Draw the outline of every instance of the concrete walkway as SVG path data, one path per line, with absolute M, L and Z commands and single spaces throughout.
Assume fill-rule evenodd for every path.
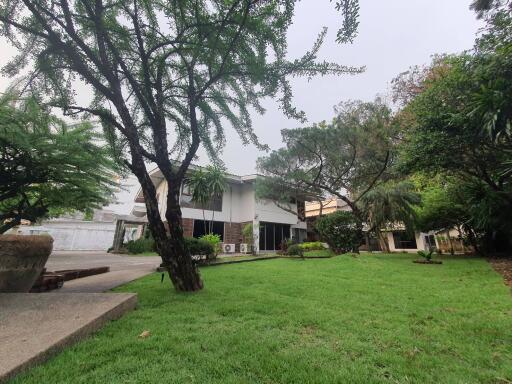
M 48 358 L 65 347 L 101 328 L 108 321 L 122 316 L 125 312 L 134 308 L 137 302 L 137 295 L 129 293 L 102 293 L 153 272 L 161 262 L 159 257 L 138 257 L 110 254 L 103 252 L 53 252 L 46 265 L 48 271 L 109 266 L 110 272 L 65 282 L 63 288 L 45 293 L 15 294 L 0 294 L 0 382 Z
M 52 271 L 69 269 L 90 268 L 104 266 L 110 267 L 110 272 L 69 281 L 65 282 L 63 288 L 52 292 L 68 293 L 73 292 L 84 292 L 95 293 L 104 292 L 154 272 L 161 262 L 160 257 L 144 256 L 132 256 L 112 254 L 101 252 L 65 251 L 67 252 L 53 252 L 46 265 L 47 270 Z
M 16 293 L 0 294 L 0 382 L 4 381 L 25 369 L 45 360 L 58 351 L 97 330 L 110 320 L 119 318 L 126 312 L 134 308 L 137 302 L 137 294 L 125 293 Z

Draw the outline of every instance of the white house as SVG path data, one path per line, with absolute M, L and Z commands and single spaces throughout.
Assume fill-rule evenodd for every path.
M 205 233 L 204 217 L 207 223 L 213 220 L 213 232 L 220 235 L 224 244 L 229 244 L 239 252 L 239 245 L 243 242 L 242 230 L 246 224 L 253 224 L 254 249 L 257 252 L 273 251 L 278 250 L 282 240 L 293 238 L 302 242 L 306 237 L 306 228 L 304 205 L 304 201 L 294 201 L 287 205 L 286 210 L 280 207 L 273 201 L 256 198 L 255 185 L 258 175 L 236 176 L 238 175 L 226 175 L 227 187 L 221 198 L 208 204 L 210 210 L 205 210 L 203 215 L 203 209 L 191 201 L 190 191 L 186 185 L 182 186 L 180 196 L 180 204 L 182 212 L 184 235 L 188 237 L 199 237 Z M 155 169 L 150 174 L 157 189 L 157 196 L 161 215 L 165 221 L 166 201 L 168 186 L 159 169 Z M 141 217 L 145 215 L 145 207 L 141 205 L 136 205 L 131 214 Z M 144 203 L 144 198 L 140 189 L 135 199 L 136 203 Z

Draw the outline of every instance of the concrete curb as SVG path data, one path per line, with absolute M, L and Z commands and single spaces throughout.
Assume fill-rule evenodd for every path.
M 97 316 L 82 323 L 77 327 L 72 329 L 66 329 L 53 340 L 45 345 L 34 347 L 30 347 L 29 353 L 22 353 L 18 361 L 12 362 L 6 367 L 0 366 L 0 383 L 5 382 L 20 373 L 30 368 L 47 360 L 51 357 L 65 348 L 83 339 L 102 328 L 108 322 L 119 318 L 127 312 L 134 309 L 137 304 L 137 294 L 131 293 L 86 294 L 74 293 L 72 294 L 63 294 L 69 297 L 75 296 L 79 303 L 81 296 L 87 295 L 89 299 L 105 299 L 107 294 L 110 302 L 105 305 L 105 302 L 101 303 L 106 307 L 104 312 L 99 313 Z M 58 298 L 59 294 L 39 294 L 26 294 L 33 296 L 34 300 L 38 300 L 37 295 L 46 295 Z M 0 303 L 6 298 L 0 295 Z M 0 357 L 3 353 L 0 345 Z M 58 299 L 55 303 L 59 303 Z M 8 334 L 6 338 L 10 338 Z

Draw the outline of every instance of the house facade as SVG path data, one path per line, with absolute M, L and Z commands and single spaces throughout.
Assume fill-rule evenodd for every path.
M 255 185 L 259 175 L 236 176 L 238 175 L 226 175 L 227 186 L 221 198 L 212 201 L 203 208 L 192 201 L 191 192 L 186 184 L 182 185 L 180 195 L 180 205 L 182 212 L 182 223 L 185 237 L 199 237 L 210 231 L 221 236 L 223 244 L 229 244 L 239 253 L 241 244 L 245 242 L 241 233 L 247 224 L 252 224 L 253 232 L 254 252 L 270 252 L 278 250 L 283 240 L 293 238 L 300 242 L 306 238 L 306 225 L 303 201 L 295 201 L 287 204 L 286 209 L 281 208 L 275 201 L 256 198 Z M 157 169 L 150 173 L 156 187 L 161 216 L 165 222 L 166 200 L 168 186 L 160 171 Z M 144 199 L 142 191 L 138 191 L 135 201 L 140 204 L 134 207 L 132 214 L 140 217 L 145 215 Z

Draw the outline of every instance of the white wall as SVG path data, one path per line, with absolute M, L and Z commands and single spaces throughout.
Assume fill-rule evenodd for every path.
M 262 221 L 279 223 L 303 226 L 305 228 L 305 223 L 298 221 L 296 214 L 293 214 L 282 209 L 272 201 L 263 199 L 257 200 L 255 194 L 254 183 L 229 183 L 227 188 L 223 195 L 222 212 L 214 211 L 214 221 L 235 222 L 236 223 L 253 221 L 257 215 L 257 221 Z M 162 181 L 157 188 L 157 192 L 159 195 L 160 214 L 164 219 L 166 207 L 167 183 Z M 181 207 L 183 218 L 187 218 L 203 220 L 203 210 L 183 207 Z M 205 210 L 205 216 L 207 220 L 211 220 L 212 214 L 211 210 Z M 296 205 L 291 205 L 292 209 L 296 212 Z
M 92 250 L 105 251 L 112 246 L 115 229 L 115 223 L 81 222 L 46 222 L 41 226 L 23 226 L 18 229 L 18 233 L 29 234 L 34 234 L 47 233 L 54 239 L 53 250 Z
M 298 224 L 299 222 L 296 214 L 293 214 L 283 209 L 278 206 L 272 201 L 264 199 L 260 199 L 255 201 L 255 212 L 258 217 L 258 220 L 261 221 L 278 223 L 289 224 Z M 296 212 L 296 205 L 291 205 L 292 210 Z

